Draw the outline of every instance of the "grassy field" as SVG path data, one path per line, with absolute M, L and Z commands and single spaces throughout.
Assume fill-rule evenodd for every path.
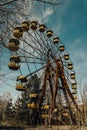
M 84 126 L 80 127 L 77 127 L 77 128 L 73 126 L 72 127 L 70 126 L 55 126 L 49 127 L 41 126 L 43 127 L 31 128 L 26 128 L 23 130 L 87 130 L 87 127 L 82 127 Z
M 44 126 L 30 127 L 29 125 L 26 125 L 21 122 L 19 124 L 18 121 L 16 125 L 15 122 L 12 121 L 12 122 L 5 121 L 1 123 L 0 126 L 0 130 L 87 130 L 87 126 L 78 126 L 74 125 L 76 126 L 72 125 L 51 125 L 53 126 L 46 125 L 48 126 L 44 125 Z
M 83 127 L 84 126 L 78 127 L 74 126 L 70 127 L 72 126 L 52 126 L 50 127 L 46 126 L 48 127 L 42 126 L 34 127 L 30 128 L 32 127 L 23 127 L 9 126 L 0 126 L 0 130 L 87 130 L 87 126 Z

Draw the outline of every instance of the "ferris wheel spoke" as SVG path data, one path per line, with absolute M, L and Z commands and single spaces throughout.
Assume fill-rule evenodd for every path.
M 34 71 L 30 74 L 25 76 L 28 77 L 34 74 L 35 73 L 40 71 L 46 68 L 47 66 L 47 65 L 46 63 L 45 65 Z M 48 65 L 49 68 L 51 66 L 49 65 Z M 53 62 L 50 63 L 53 64 Z
M 51 49 L 53 55 L 54 55 L 54 51 L 55 53 L 53 42 L 51 38 L 48 38 L 48 44 L 50 45 L 50 49 Z
M 28 46 L 29 47 L 35 52 L 39 55 L 41 55 L 42 53 L 42 55 L 44 54 L 40 51 L 41 50 L 33 46 L 23 39 L 23 40 Z
M 60 55 L 59 48 L 59 46 L 56 46 L 54 55 L 58 54 L 57 55 L 57 56 Z M 63 43 L 61 41 L 60 39 L 58 45 L 59 43 L 63 45 Z
M 45 33 L 43 32 L 44 33 L 39 32 L 41 33 L 37 32 L 38 35 L 42 42 L 42 45 L 45 45 L 41 47 L 47 51 L 48 51 L 48 48 L 50 48 L 48 42 L 47 41 L 47 37 L 45 37 Z
M 44 53 L 47 51 L 47 45 L 45 44 L 44 40 L 41 35 L 42 33 L 39 34 L 37 30 L 35 34 L 36 35 L 36 38 L 38 34 L 38 37 L 39 37 L 39 44 L 42 49 Z M 44 44 L 45 44 L 45 45 Z M 45 51 L 45 52 L 44 51 Z
M 26 54 L 24 50 L 24 52 L 25 62 L 27 66 L 29 73 L 31 73 L 31 71 L 28 63 L 26 58 Z M 23 48 L 25 49 L 24 42 L 23 44 Z
M 45 64 L 45 62 L 33 61 L 27 61 L 27 62 L 27 63 L 34 64 Z M 25 63 L 26 61 L 20 61 L 22 62 L 20 63 Z
M 37 70 L 39 77 L 40 75 L 40 74 L 36 65 L 38 63 L 34 62 L 35 70 Z M 41 63 L 40 64 L 41 66 Z
M 25 76 L 28 77 L 42 70 L 46 67 L 46 65 L 38 69 L 27 75 Z
M 46 44 L 48 49 L 51 49 L 50 45 L 49 45 L 47 37 L 46 38 L 45 34 L 43 34 L 44 40 Z
M 41 58 L 32 56 L 33 57 L 29 56 L 26 56 L 27 59 L 30 59 L 30 61 L 37 60 L 38 61 L 42 61 L 42 59 Z M 24 58 L 24 55 L 19 55 L 20 58 Z M 47 57 L 46 59 L 44 58 L 43 60 L 44 62 L 47 61 Z
M 22 72 L 20 68 L 19 71 L 22 76 Z
M 37 59 L 38 59 L 38 56 L 37 56 L 33 54 L 31 53 L 33 52 L 29 52 L 21 48 L 20 47 L 20 51 L 25 52 L 27 53 L 25 54 L 27 54 Z
M 45 34 L 40 34 L 43 40 L 43 42 L 47 49 L 49 49 L 50 48 L 46 38 L 45 39 Z
M 34 44 L 35 47 L 36 45 L 36 47 L 41 53 L 45 54 L 43 50 L 43 47 L 42 49 L 40 48 L 41 45 L 38 39 L 37 38 L 35 31 L 34 33 L 35 37 L 29 33 L 30 37 Z M 39 44 L 40 46 L 38 46 Z

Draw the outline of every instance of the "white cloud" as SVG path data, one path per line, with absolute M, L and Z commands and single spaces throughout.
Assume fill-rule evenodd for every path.
M 36 11 L 34 15 L 33 13 L 30 17 L 31 20 L 36 20 L 40 23 L 43 23 L 43 20 L 45 24 L 46 23 L 49 21 L 49 16 L 51 16 L 54 12 L 55 11 L 51 8 L 49 7 L 47 8 L 45 9 L 47 10 L 40 12 L 42 13 L 36 13 Z
M 47 8 L 43 14 L 43 18 L 45 18 L 54 13 L 54 10 L 50 8 Z

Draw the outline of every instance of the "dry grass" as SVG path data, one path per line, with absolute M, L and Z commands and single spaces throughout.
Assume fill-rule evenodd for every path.
M 47 127 L 43 126 L 41 127 L 42 126 L 35 128 L 27 128 L 23 130 L 87 130 L 87 127 L 82 127 L 84 126 L 78 127 L 74 126 L 70 127 L 72 126 L 57 126 Z
M 19 123 L 17 122 L 17 124 L 15 123 L 15 121 L 9 121 L 9 122 L 8 121 L 5 121 L 1 123 L 1 126 L 4 126 L 5 127 L 4 130 L 7 130 L 8 127 L 9 127 L 9 130 L 16 130 L 17 129 L 17 130 L 87 130 L 87 126 L 84 127 L 84 126 L 81 126 L 79 127 L 79 126 L 70 126 L 70 125 L 52 125 L 52 126 L 46 126 L 44 125 L 44 126 L 37 126 L 37 127 L 32 127 L 32 128 L 27 125 L 26 125 L 21 122 L 21 123 Z M 20 127 L 21 129 L 17 129 L 17 127 Z M 0 128 L 0 130 L 3 130 L 3 129 Z M 13 127 L 13 128 L 10 128 Z M 6 127 L 7 127 L 7 128 Z

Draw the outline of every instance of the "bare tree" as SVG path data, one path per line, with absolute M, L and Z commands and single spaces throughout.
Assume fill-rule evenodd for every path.
M 9 92 L 5 92 L 1 97 L 0 95 L 0 114 L 2 118 L 2 120 L 5 120 L 6 118 L 6 113 L 5 115 L 6 109 L 6 107 L 8 102 L 10 98 L 10 93 Z
M 42 3 L 44 4 L 44 8 L 46 4 L 49 4 L 53 6 L 61 4 L 59 1 L 60 0 L 1 0 L 0 3 L 1 1 L 0 6 L 0 38 L 3 37 L 5 37 L 6 34 L 11 27 L 10 26 L 10 25 L 14 25 L 15 23 L 19 23 L 20 21 L 24 19 L 28 19 L 30 14 L 30 10 L 33 5 L 34 7 L 34 3 L 36 2 L 41 4 Z
M 84 118 L 86 124 L 87 122 L 87 84 L 84 84 L 83 90 L 81 94 L 82 102 L 82 111 Z

